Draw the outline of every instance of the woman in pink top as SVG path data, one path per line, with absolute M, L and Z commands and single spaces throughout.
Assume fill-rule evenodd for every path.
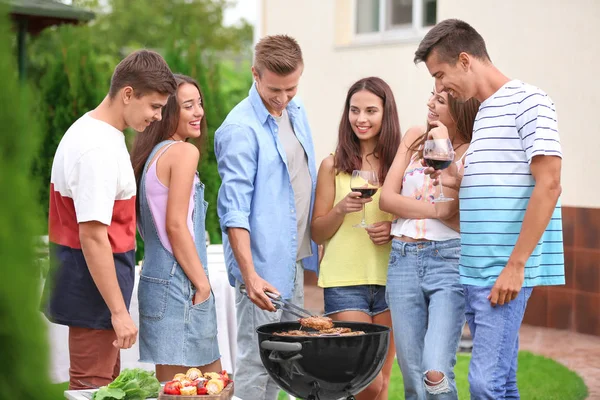
M 198 367 L 203 372 L 219 372 L 221 368 L 217 337 L 215 302 L 208 279 L 205 233 L 205 221 L 207 204 L 204 200 L 204 187 L 197 174 L 201 143 L 205 142 L 207 133 L 202 92 L 194 79 L 181 75 L 174 75 L 178 86 L 176 95 L 170 97 L 163 111 L 162 120 L 153 123 L 143 132 L 137 135 L 132 153 L 132 161 L 137 183 L 138 228 L 144 240 L 145 253 L 138 291 L 140 323 L 140 362 L 156 363 L 156 376 L 161 381 L 171 380 L 176 373 L 184 372 L 191 367 Z
M 443 400 L 457 399 L 453 368 L 456 361 L 456 353 L 464 321 L 464 293 L 460 283 L 458 266 L 460 250 L 460 239 L 458 213 L 458 200 L 442 203 L 433 203 L 440 186 L 434 187 L 430 178 L 424 172 L 422 148 L 428 136 L 450 137 L 455 153 L 455 160 L 459 169 L 471 139 L 474 120 L 480 103 L 474 99 L 461 103 L 445 93 L 433 91 L 428 102 L 427 129 L 419 126 L 409 129 L 404 136 L 383 186 L 380 202 L 380 209 L 398 216 L 391 229 L 393 239 L 388 268 L 386 299 L 391 312 L 397 357 L 404 379 L 405 395 L 406 400 L 436 399 Z M 459 194 L 445 188 L 445 195 L 457 199 Z

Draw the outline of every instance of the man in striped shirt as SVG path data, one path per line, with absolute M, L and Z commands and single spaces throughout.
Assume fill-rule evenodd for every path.
M 466 155 L 464 171 L 460 176 L 454 165 L 444 173 L 444 185 L 459 187 L 461 243 L 460 274 L 465 293 L 466 313 L 474 344 L 469 374 L 471 397 L 477 399 L 519 398 L 516 382 L 518 334 L 528 300 L 535 286 L 565 284 L 560 199 L 560 176 L 562 155 L 558 133 L 556 112 L 552 100 L 540 89 L 505 76 L 492 64 L 483 39 L 475 29 L 463 21 L 450 19 L 441 22 L 428 32 L 415 53 L 415 62 L 424 61 L 436 84 L 436 91 L 444 90 L 459 100 L 478 99 L 481 103 L 475 122 L 472 140 Z M 440 174 L 429 170 L 433 177 Z

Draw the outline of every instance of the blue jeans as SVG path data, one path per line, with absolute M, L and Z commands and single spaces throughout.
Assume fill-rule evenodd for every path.
M 492 307 L 487 297 L 491 291 L 491 287 L 483 287 L 464 285 L 466 304 L 466 317 L 473 339 L 473 348 L 469 371 L 469 379 L 471 398 L 481 400 L 520 399 L 516 379 L 517 359 L 519 344 L 518 335 L 528 300 L 532 292 L 532 288 L 522 288 L 517 298 L 505 305 Z
M 324 288 L 324 305 L 325 311 L 324 316 L 346 311 L 360 311 L 372 317 L 388 310 L 388 306 L 385 300 L 386 287 L 381 285 L 355 285 L 351 286 L 335 287 Z
M 403 375 L 406 400 L 436 399 L 457 399 L 457 394 L 453 369 L 456 362 L 456 354 L 464 321 L 464 296 L 458 269 L 458 263 L 460 252 L 460 239 L 436 242 L 428 241 L 412 243 L 393 240 L 389 263 L 386 292 L 386 299 L 391 311 L 397 358 Z M 443 379 L 437 383 L 429 381 L 425 384 L 426 374 L 429 370 L 443 373 Z

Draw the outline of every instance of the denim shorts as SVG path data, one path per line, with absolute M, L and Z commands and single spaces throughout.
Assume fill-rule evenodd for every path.
M 358 311 L 363 312 L 372 317 L 388 310 L 388 306 L 385 297 L 386 290 L 385 286 L 379 285 L 357 285 L 353 286 L 333 287 L 324 288 L 324 293 L 325 315 L 328 315 L 345 311 Z

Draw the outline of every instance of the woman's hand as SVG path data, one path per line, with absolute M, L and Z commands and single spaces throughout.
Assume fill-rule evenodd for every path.
M 363 205 L 372 201 L 372 198 L 360 198 L 361 194 L 360 192 L 351 192 L 339 202 L 335 206 L 336 211 L 340 214 L 343 215 L 354 212 L 362 211 Z
M 197 290 L 196 291 L 193 300 L 193 305 L 196 305 L 208 300 L 211 290 L 210 285 L 203 285 L 195 289 Z
M 369 228 L 365 228 L 370 238 L 374 244 L 378 245 L 382 245 L 388 243 L 391 239 L 391 222 L 387 221 L 382 221 L 371 225 L 373 226 Z
M 447 127 L 440 121 L 438 120 L 434 120 L 429 123 L 429 124 L 434 127 L 432 128 L 428 131 L 428 135 L 427 139 L 429 140 L 440 139 L 449 139 L 449 135 Z

